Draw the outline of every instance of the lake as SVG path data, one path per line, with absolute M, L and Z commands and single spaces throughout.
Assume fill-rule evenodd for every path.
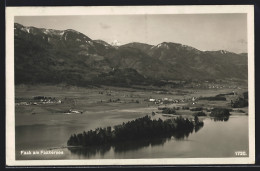
M 50 148 L 66 146 L 66 143 L 69 137 L 73 133 L 78 133 L 84 130 L 93 129 L 99 126 L 109 126 L 109 123 L 113 125 L 127 121 L 130 118 L 121 118 L 117 116 L 110 116 L 102 115 L 98 121 L 93 123 L 93 116 L 89 116 L 84 121 L 84 115 L 78 115 L 77 119 L 73 120 L 73 116 L 68 116 L 67 122 L 64 120 L 60 121 L 50 119 L 48 123 L 44 124 L 26 125 L 22 125 L 16 126 L 16 160 L 39 159 L 130 159 L 153 158 L 186 158 L 201 157 L 205 158 L 210 157 L 235 157 L 235 151 L 245 151 L 248 155 L 248 116 L 244 115 L 232 115 L 225 121 L 208 118 L 199 118 L 204 120 L 204 126 L 196 132 L 195 131 L 187 137 L 183 139 L 170 138 L 166 139 L 155 139 L 149 142 L 141 141 L 130 142 L 112 147 L 109 146 L 105 147 L 82 149 L 71 149 L 63 148 L 58 150 L 63 152 L 63 154 L 55 155 L 50 154 L 44 155 L 20 155 L 21 150 L 27 151 L 25 150 L 35 151 L 46 150 Z M 64 116 L 55 116 L 58 117 L 64 118 Z

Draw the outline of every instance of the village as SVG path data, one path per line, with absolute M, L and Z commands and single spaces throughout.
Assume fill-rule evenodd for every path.
M 248 112 L 247 108 L 243 108 L 246 104 L 243 95 L 244 90 L 227 88 L 216 92 L 215 90 L 205 89 L 207 90 L 199 89 L 160 89 L 148 90 L 128 88 L 109 87 L 95 88 L 91 89 L 70 87 L 73 88 L 73 93 L 60 93 L 64 89 L 60 87 L 50 87 L 54 90 L 47 94 L 38 95 L 34 92 L 24 95 L 15 97 L 15 105 L 17 106 L 17 110 L 27 114 L 41 116 L 49 115 L 56 116 L 54 115 L 66 116 L 70 115 L 75 118 L 78 115 L 86 115 L 103 112 L 105 114 L 109 113 L 122 116 L 122 117 L 130 115 L 136 116 L 146 114 L 156 115 L 156 117 L 174 117 L 180 115 L 188 118 L 199 112 L 203 112 L 208 116 L 211 110 L 217 107 L 228 108 L 230 112 L 247 114 Z M 40 90 L 44 87 L 38 86 L 35 90 Z M 232 108 L 238 108 L 236 110 Z
M 50 97 L 40 96 L 36 96 L 32 98 L 16 98 L 15 101 L 16 101 L 15 104 L 17 106 L 21 106 L 26 105 L 24 106 L 33 105 L 49 104 L 59 104 L 63 102 L 59 99 L 54 98 L 56 97 Z
M 148 99 L 149 102 L 154 102 L 154 104 L 164 104 L 177 103 L 192 102 L 194 103 L 192 104 L 196 104 L 196 102 L 197 98 L 195 97 L 190 98 L 186 99 L 185 98 L 183 99 L 175 99 L 164 97 L 165 98 L 156 99 L 152 98 Z M 145 99 L 146 102 L 147 99 Z

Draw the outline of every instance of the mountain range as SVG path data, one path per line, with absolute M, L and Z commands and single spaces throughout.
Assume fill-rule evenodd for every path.
M 15 64 L 15 84 L 22 84 L 48 83 L 55 84 L 63 83 L 82 86 L 92 84 L 117 85 L 151 84 L 163 80 L 191 80 L 238 79 L 247 80 L 247 53 L 239 54 L 223 50 L 215 51 L 201 51 L 195 48 L 177 43 L 169 42 L 163 42 L 157 45 L 152 45 L 136 42 L 120 45 L 116 44 L 112 45 L 102 40 L 93 40 L 86 35 L 77 31 L 71 29 L 63 30 L 57 30 L 24 26 L 15 22 L 14 27 L 14 42 Z

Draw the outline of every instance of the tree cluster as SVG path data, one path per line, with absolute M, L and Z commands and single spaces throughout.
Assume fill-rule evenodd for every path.
M 236 108 L 241 108 L 249 106 L 248 105 L 248 100 L 247 100 L 244 98 L 239 97 L 239 98 L 234 101 L 231 100 L 231 107 Z
M 190 111 L 202 111 L 204 109 L 201 107 L 193 107 L 195 108 L 190 108 Z
M 181 138 L 186 135 L 186 136 L 193 131 L 194 127 L 203 126 L 203 122 L 197 121 L 199 120 L 193 121 L 189 120 L 182 117 L 181 116 L 174 119 L 162 120 L 163 119 L 153 120 L 148 116 L 144 116 L 144 117 L 133 120 L 123 124 L 114 126 L 114 127 L 98 128 L 94 130 L 90 130 L 87 132 L 72 135 L 67 142 L 67 146 L 92 146 L 112 144 L 136 140 L 149 139 L 162 137 L 161 138 L 172 136 L 176 136 L 177 138 Z
M 230 115 L 229 110 L 224 108 L 216 108 L 212 109 L 212 110 L 210 114 L 210 116 L 215 117 L 225 117 Z
M 202 111 L 198 112 L 197 112 L 192 115 L 194 116 L 208 116 Z
M 175 109 L 171 108 L 167 108 L 163 109 L 162 113 L 165 114 L 176 114 L 176 113 Z

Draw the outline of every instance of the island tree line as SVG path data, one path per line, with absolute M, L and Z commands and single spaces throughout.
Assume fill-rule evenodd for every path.
M 71 135 L 71 136 L 67 142 L 67 146 L 91 146 L 104 145 L 123 142 L 130 141 L 148 139 L 157 138 L 161 137 L 162 138 L 166 137 L 173 136 L 177 138 L 182 138 L 189 135 L 193 130 L 197 131 L 198 127 L 202 127 L 204 125 L 203 121 L 199 121 L 198 117 L 196 115 L 193 120 L 186 119 L 180 116 L 176 118 L 172 119 L 163 120 L 159 118 L 158 120 L 153 119 L 152 120 L 150 116 L 146 115 L 146 116 L 118 125 L 114 126 L 113 129 L 110 126 L 105 128 L 98 128 L 94 130 L 90 130 L 86 132 Z

